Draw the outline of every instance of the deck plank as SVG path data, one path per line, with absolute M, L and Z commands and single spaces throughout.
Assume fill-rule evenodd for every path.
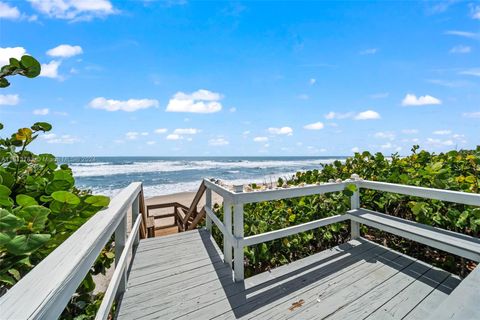
M 447 272 L 437 268 L 432 268 L 411 284 L 368 316 L 368 319 L 376 319 L 380 320 L 385 319 L 403 319 L 412 309 L 416 307 L 418 303 L 427 297 L 431 293 L 445 280 L 451 275 Z
M 140 242 L 130 273 L 127 289 L 117 309 L 117 319 L 320 319 L 328 317 L 338 319 L 374 318 L 379 319 L 416 319 L 435 309 L 458 284 L 459 280 L 444 271 L 436 269 L 424 263 L 363 239 L 354 240 L 247 279 L 243 282 L 235 283 L 229 266 L 223 262 L 223 255 L 206 230 L 196 230 L 164 237 L 144 240 Z M 303 301 L 297 308 L 291 308 L 293 302 Z

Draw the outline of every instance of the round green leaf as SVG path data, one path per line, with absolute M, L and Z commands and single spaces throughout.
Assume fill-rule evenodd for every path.
M 0 78 L 0 88 L 5 88 L 9 86 L 10 84 L 8 80 L 4 78 Z
M 25 220 L 26 228 L 29 230 L 36 232 L 43 230 L 48 219 L 48 215 L 50 214 L 50 209 L 38 205 L 35 205 L 24 208 L 18 212 L 18 216 L 19 216 Z
M 0 209 L 0 231 L 5 232 L 9 231 L 11 232 L 20 227 L 24 225 L 24 220 L 14 215 L 8 211 L 4 209 Z
M 23 75 L 29 78 L 33 78 L 39 75 L 41 70 L 41 66 L 39 62 L 34 58 L 31 56 L 25 55 L 23 56 L 22 56 L 20 61 L 21 65 L 24 69 L 24 71 Z
M 15 236 L 12 240 L 5 245 L 8 252 L 17 255 L 25 255 L 30 254 L 38 249 L 44 245 L 50 239 L 51 235 L 49 234 L 30 234 L 26 235 L 19 235 Z
M 85 202 L 93 206 L 98 207 L 105 207 L 109 205 L 110 199 L 111 198 L 104 196 L 100 195 L 96 195 L 94 196 L 90 196 L 87 198 L 86 198 Z
M 46 132 L 51 130 L 52 129 L 52 125 L 46 122 L 36 122 L 31 128 L 36 131 L 42 131 Z
M 70 192 L 66 191 L 55 191 L 57 192 L 53 192 L 51 196 L 53 197 L 53 199 L 59 202 L 65 203 L 73 205 L 76 205 L 80 203 L 80 199 L 77 196 Z
M 23 207 L 32 206 L 32 205 L 36 205 L 38 204 L 36 200 L 34 198 L 27 195 L 21 194 L 20 194 L 16 196 L 16 200 L 17 204 Z
M 0 196 L 8 197 L 11 193 L 11 190 L 7 187 L 3 185 L 0 185 Z

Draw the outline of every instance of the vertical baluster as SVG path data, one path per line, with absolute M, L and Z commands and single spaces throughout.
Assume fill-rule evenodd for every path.
M 360 208 L 360 198 L 359 187 L 357 183 L 356 186 L 356 190 L 351 197 L 351 210 Z M 360 225 L 359 223 L 352 220 L 351 221 L 351 239 L 355 239 L 360 237 Z
M 125 247 L 127 236 L 127 210 L 124 215 L 115 232 L 115 268 L 119 267 L 118 266 L 118 262 L 123 251 Z M 120 295 L 125 292 L 126 288 L 127 274 L 126 276 L 127 270 L 125 269 L 119 284 L 117 293 L 116 294 L 116 298 Z
M 206 202 L 205 206 L 210 209 L 212 209 L 212 190 L 210 189 L 206 189 Z M 207 215 L 206 216 L 206 228 L 209 232 L 211 235 L 212 231 L 212 222 L 211 218 Z
M 243 246 L 240 241 L 234 248 L 234 277 L 235 281 L 244 281 L 244 255 Z M 238 240 L 243 240 L 244 234 L 244 215 L 243 204 L 238 204 L 234 206 L 234 214 L 233 212 L 234 220 L 234 235 Z
M 227 233 L 231 235 L 232 233 L 232 205 L 229 201 L 224 201 L 223 208 L 224 206 L 224 220 L 223 222 L 226 229 Z M 232 265 L 232 245 L 229 240 L 229 239 L 225 234 L 224 239 L 224 261 L 230 265 L 230 268 Z
M 140 198 L 142 195 L 142 193 L 139 193 L 135 199 L 132 205 L 132 216 L 131 223 L 132 229 L 140 214 Z M 138 246 L 139 242 L 139 232 L 138 232 L 133 243 L 133 247 L 134 249 Z M 134 232 L 133 228 L 130 232 Z

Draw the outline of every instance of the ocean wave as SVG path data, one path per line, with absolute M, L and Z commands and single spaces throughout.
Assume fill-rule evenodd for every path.
M 332 158 L 330 159 L 287 160 L 245 160 L 225 161 L 203 160 L 192 160 L 194 161 L 184 160 L 173 161 L 165 160 L 143 161 L 132 162 L 127 164 L 123 163 L 116 164 L 103 162 L 95 163 L 72 163 L 70 167 L 72 168 L 75 177 L 85 177 L 106 176 L 128 174 L 181 171 L 194 170 L 200 170 L 221 169 L 228 168 L 233 173 L 240 172 L 241 169 L 266 169 L 273 168 L 290 169 L 297 168 L 299 169 L 332 162 L 338 159 Z
M 189 192 L 196 191 L 200 185 L 201 180 L 197 181 L 186 182 L 152 185 L 144 185 L 143 188 L 145 197 L 148 198 L 161 195 L 175 194 L 181 192 Z M 227 184 L 234 185 L 254 183 L 275 183 L 280 178 L 290 179 L 297 171 L 292 171 L 290 172 L 286 172 L 267 175 L 254 178 L 224 179 L 221 180 Z M 119 193 L 124 188 L 119 188 L 112 186 L 101 186 L 91 187 L 85 186 L 85 188 L 92 190 L 94 194 L 100 194 L 113 197 Z

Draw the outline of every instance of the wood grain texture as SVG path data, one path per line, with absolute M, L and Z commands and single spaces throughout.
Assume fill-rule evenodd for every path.
M 197 230 L 162 238 L 141 240 L 132 268 L 126 292 L 118 308 L 117 319 L 329 319 L 376 319 L 400 319 L 413 313 L 432 312 L 448 295 L 459 282 L 458 278 L 424 263 L 361 238 L 249 278 L 241 282 L 235 282 L 232 278 L 232 270 L 223 260 L 222 254 L 206 230 Z

